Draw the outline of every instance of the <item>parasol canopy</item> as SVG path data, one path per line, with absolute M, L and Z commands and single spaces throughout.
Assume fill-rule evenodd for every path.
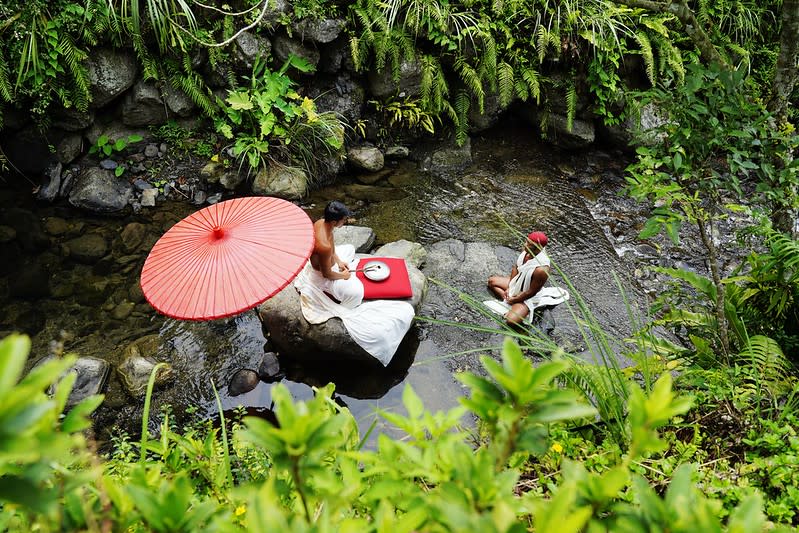
M 141 285 L 145 298 L 158 312 L 173 318 L 192 320 L 211 320 L 235 315 L 254 307 L 282 290 L 302 269 L 314 247 L 313 223 L 304 211 L 290 202 L 272 197 L 246 197 L 227 200 L 204 208 L 179 221 L 158 240 L 145 261 L 141 276 Z

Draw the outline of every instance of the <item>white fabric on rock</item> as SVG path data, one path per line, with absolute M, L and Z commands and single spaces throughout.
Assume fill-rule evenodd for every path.
M 408 302 L 392 300 L 374 300 L 363 303 L 363 285 L 353 272 L 348 280 L 329 280 L 311 266 L 310 260 L 295 281 L 295 287 L 300 293 L 301 309 L 306 320 L 313 324 L 320 324 L 334 317 L 340 318 L 352 339 L 362 348 L 385 366 L 391 361 L 398 347 L 411 325 L 415 313 L 413 308 Z M 355 248 L 350 245 L 336 246 L 336 253 L 341 260 L 348 263 L 351 271 L 355 269 L 358 261 L 355 257 Z M 342 303 L 337 303 L 328 296 L 326 292 L 331 294 Z
M 530 323 L 532 319 L 533 312 L 537 307 L 554 306 L 569 300 L 570 295 L 567 290 L 557 287 L 544 287 L 535 295 L 524 302 L 531 312 L 525 318 L 525 322 Z M 492 311 L 503 316 L 510 310 L 512 306 L 503 301 L 497 300 L 487 300 L 482 303 Z

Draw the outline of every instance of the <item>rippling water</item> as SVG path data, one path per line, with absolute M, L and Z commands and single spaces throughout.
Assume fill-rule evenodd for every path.
M 595 223 L 584 203 L 585 191 L 578 191 L 568 179 L 571 172 L 593 172 L 587 154 L 563 154 L 534 140 L 527 129 L 511 128 L 472 140 L 474 163 L 455 175 L 437 177 L 419 170 L 416 163 L 409 161 L 390 163 L 381 181 L 372 186 L 359 185 L 354 178 L 314 193 L 301 205 L 315 219 L 328 199 L 341 199 L 356 210 L 357 224 L 374 228 L 379 244 L 406 238 L 429 246 L 447 239 L 519 249 L 518 231 L 543 230 L 550 236 L 550 256 L 581 294 L 603 325 L 620 338 L 629 333 L 624 300 L 614 278 L 614 272 L 626 281 L 626 273 L 600 227 Z M 61 329 L 71 333 L 65 350 L 103 358 L 116 364 L 125 345 L 143 335 L 157 332 L 162 340 L 157 358 L 171 362 L 177 379 L 156 394 L 155 405 L 170 404 L 178 416 L 191 406 L 204 416 L 213 416 L 217 410 L 211 380 L 217 385 L 224 410 L 242 404 L 266 410 L 271 404 L 271 384 L 262 383 L 248 394 L 233 398 L 226 394 L 226 384 L 239 368 L 258 368 L 266 340 L 254 311 L 232 319 L 202 323 L 176 321 L 155 315 L 141 303 L 127 320 L 113 320 L 111 305 L 78 303 L 69 297 L 16 303 L 6 290 L 6 304 L 13 304 L 19 320 L 32 313 L 39 322 L 32 359 L 40 358 Z M 329 368 L 289 368 L 283 381 L 298 400 L 312 396 L 311 384 L 322 384 L 330 377 L 338 383 L 339 399 L 351 409 L 365 431 L 373 421 L 375 409 L 400 409 L 403 384 L 410 383 L 433 411 L 454 406 L 463 389 L 453 378 L 453 372 L 478 369 L 476 354 L 450 356 L 455 352 L 481 346 L 498 347 L 502 338 L 479 334 L 467 342 L 463 333 L 421 323 L 387 372 L 365 373 L 330 362 Z M 151 242 L 193 207 L 170 205 L 127 219 L 91 218 L 62 208 L 38 207 L 40 216 L 59 216 L 84 223 L 83 231 L 97 231 L 106 236 L 114 250 L 123 226 L 133 220 L 146 224 Z M 67 264 L 54 248 L 23 259 L 48 261 L 62 268 L 54 276 L 99 276 L 114 283 L 117 302 L 136 284 L 145 253 L 131 259 L 128 272 L 103 272 L 103 268 Z M 100 423 L 107 427 L 117 423 L 134 429 L 141 415 L 140 403 L 127 397 L 117 378 L 111 378 L 107 392 L 108 399 L 100 414 Z M 469 320 L 472 315 L 447 308 L 448 297 L 433 294 L 424 311 L 429 314 L 446 313 L 448 318 Z M 593 153 L 590 160 L 620 174 L 621 164 L 604 155 Z M 488 297 L 482 280 L 460 288 L 481 297 Z M 624 280 L 624 289 L 634 302 L 642 299 L 635 286 Z M 15 325 L 6 305 L 5 330 Z M 8 288 L 16 282 L 12 275 L 4 281 Z

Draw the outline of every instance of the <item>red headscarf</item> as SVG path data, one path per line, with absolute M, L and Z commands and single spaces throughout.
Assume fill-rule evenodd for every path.
M 548 239 L 545 233 L 541 232 L 532 232 L 528 234 L 527 239 L 532 242 L 539 245 L 542 248 L 546 246 L 548 242 Z

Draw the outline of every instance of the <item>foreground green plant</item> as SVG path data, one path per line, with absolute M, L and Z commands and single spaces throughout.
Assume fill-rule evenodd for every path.
M 663 498 L 631 470 L 637 460 L 665 449 L 657 430 L 688 409 L 691 399 L 674 395 L 668 372 L 659 378 L 648 395 L 631 381 L 628 424 L 632 443 L 629 451 L 600 473 L 589 472 L 578 463 L 563 463 L 562 482 L 532 491 L 517 491 L 524 465 L 543 460 L 554 447 L 548 437 L 560 422 L 585 421 L 596 413 L 578 394 L 558 386 L 557 379 L 571 363 L 556 360 L 535 368 L 512 341 L 506 341 L 500 362 L 483 356 L 487 376 L 459 375 L 471 393 L 460 408 L 434 414 L 427 411 L 409 386 L 402 395 L 406 413 L 382 413 L 407 436 L 401 440 L 379 435 L 377 451 L 362 450 L 353 415 L 332 400 L 332 386 L 323 387 L 309 402 L 294 402 L 283 385 L 272 389 L 278 426 L 253 418 L 244 418 L 245 429 L 233 426 L 233 440 L 227 447 L 223 433 L 209 425 L 178 433 L 165 415 L 157 439 L 144 434 L 139 455 L 125 438 L 118 442 L 118 452 L 102 465 L 86 451 L 86 441 L 74 432 L 87 427 L 85 415 L 98 404 L 97 397 L 76 406 L 58 423 L 71 378 L 57 378 L 71 360 L 50 362 L 15 385 L 27 352 L 26 339 L 17 335 L 0 342 L 0 450 L 0 487 L 18 489 L 0 492 L 1 526 L 11 530 L 56 529 L 67 530 L 93 529 L 171 531 L 221 530 L 462 531 L 565 531 L 625 529 L 687 531 L 698 524 L 713 532 L 725 529 L 714 504 L 693 487 L 690 466 L 679 467 Z M 757 497 L 746 499 L 725 524 L 730 531 L 758 531 L 764 524 Z M 485 419 L 482 443 L 477 446 L 459 425 L 470 410 Z M 56 400 L 49 400 L 43 391 L 58 381 Z M 21 498 L 26 478 L 36 492 Z M 31 452 L 31 438 L 43 445 Z

